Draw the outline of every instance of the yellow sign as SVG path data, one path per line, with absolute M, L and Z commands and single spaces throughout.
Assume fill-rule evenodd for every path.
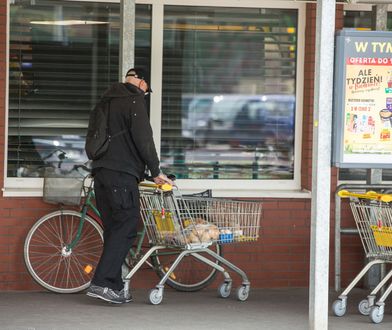
M 374 236 L 377 245 L 380 246 L 388 247 L 392 247 L 392 227 L 388 227 L 384 226 L 380 227 L 374 225 L 372 226 L 371 226 Z
M 346 59 L 345 101 L 344 114 L 344 158 L 346 162 L 351 162 L 356 163 L 359 155 L 370 154 L 384 155 L 388 156 L 392 155 L 392 73 L 392 58 L 374 58 L 350 57 Z

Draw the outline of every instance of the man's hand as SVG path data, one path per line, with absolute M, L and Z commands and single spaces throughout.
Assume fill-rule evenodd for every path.
M 153 178 L 154 183 L 157 184 L 162 184 L 167 183 L 173 186 L 174 186 L 174 182 L 168 178 L 165 174 L 161 173 L 158 176 Z

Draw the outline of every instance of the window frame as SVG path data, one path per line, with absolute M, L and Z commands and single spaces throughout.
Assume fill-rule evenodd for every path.
M 145 4 L 152 5 L 151 46 L 151 85 L 155 91 L 151 96 L 151 115 L 150 119 L 154 134 L 154 140 L 158 154 L 160 156 L 161 134 L 161 111 L 153 111 L 162 108 L 162 91 L 163 37 L 164 5 L 215 7 L 269 8 L 284 9 L 296 9 L 298 13 L 297 37 L 296 78 L 296 96 L 294 155 L 294 166 L 293 179 L 289 180 L 202 180 L 182 179 L 177 181 L 182 191 L 191 192 L 212 188 L 215 196 L 259 197 L 298 198 L 310 197 L 310 192 L 301 190 L 302 131 L 303 117 L 304 54 L 305 46 L 306 4 L 293 1 L 278 1 L 268 0 L 264 1 L 252 0 L 242 0 L 239 4 L 238 0 L 216 0 L 213 6 L 209 0 L 135 0 L 136 4 Z M 43 178 L 25 178 L 7 177 L 8 155 L 8 104 L 9 82 L 9 30 L 10 0 L 7 3 L 6 60 L 6 74 L 5 117 L 6 122 L 5 129 L 4 174 L 4 181 L 3 196 L 42 196 Z M 89 2 L 102 2 L 119 3 L 119 0 L 62 0 L 66 1 Z
M 377 4 L 344 4 L 344 5 L 343 9 L 346 11 L 372 11 L 372 7 Z M 388 4 L 388 8 L 387 11 L 392 11 L 392 4 Z

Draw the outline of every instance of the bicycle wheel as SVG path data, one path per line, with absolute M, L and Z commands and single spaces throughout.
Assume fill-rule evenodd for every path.
M 180 263 L 166 282 L 167 285 L 179 291 L 191 292 L 198 291 L 208 286 L 214 279 L 217 273 L 217 270 L 192 256 L 188 255 L 183 258 Z M 165 275 L 177 257 L 181 250 L 162 249 L 157 252 L 157 253 L 151 256 L 151 260 L 157 275 L 161 278 Z M 217 253 L 218 255 L 223 256 L 223 250 L 221 244 L 210 245 L 210 249 Z M 218 264 L 219 262 L 215 260 L 209 255 L 206 253 L 199 253 L 202 255 Z
M 51 291 L 61 293 L 73 293 L 81 291 L 88 287 L 94 271 L 86 272 L 85 270 L 95 269 L 101 255 L 103 246 L 103 231 L 99 224 L 90 217 L 86 215 L 80 238 L 76 245 L 68 252 L 65 247 L 74 239 L 77 234 L 82 215 L 78 212 L 70 210 L 60 210 L 46 215 L 38 220 L 30 230 L 25 240 L 24 249 L 24 259 L 28 270 L 32 277 L 42 286 Z

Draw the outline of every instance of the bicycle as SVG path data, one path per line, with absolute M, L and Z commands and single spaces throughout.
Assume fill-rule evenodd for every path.
M 61 293 L 75 293 L 85 290 L 89 285 L 95 268 L 100 258 L 103 245 L 103 227 L 99 212 L 94 203 L 93 177 L 89 174 L 82 179 L 76 178 L 80 188 L 74 188 L 67 191 L 73 196 L 66 196 L 56 195 L 55 201 L 66 199 L 68 206 L 72 205 L 79 208 L 77 210 L 61 208 L 43 216 L 33 225 L 25 239 L 24 250 L 24 259 L 28 271 L 36 282 L 50 291 Z M 211 267 L 195 258 L 187 257 L 182 260 L 181 265 L 166 281 L 169 286 L 179 291 L 198 291 L 209 285 L 214 279 L 217 273 L 217 269 Z M 167 249 L 156 251 L 150 255 L 146 264 L 153 269 L 161 280 L 182 250 Z M 143 257 L 152 245 L 147 239 L 145 226 L 137 234 L 137 238 L 126 259 L 125 265 L 131 270 Z M 219 255 L 223 255 L 222 246 L 216 243 L 209 247 Z M 76 165 L 73 170 L 82 170 L 91 172 L 85 165 Z M 65 187 L 59 186 L 54 179 L 53 191 L 59 188 L 64 194 Z M 74 178 L 59 178 L 62 185 L 68 185 L 62 180 L 76 181 Z M 211 195 L 210 190 L 194 195 L 196 196 Z M 161 187 L 155 185 L 156 190 Z M 147 183 L 150 187 L 154 184 Z M 218 264 L 217 260 L 211 261 Z M 83 194 L 82 203 L 80 198 Z

